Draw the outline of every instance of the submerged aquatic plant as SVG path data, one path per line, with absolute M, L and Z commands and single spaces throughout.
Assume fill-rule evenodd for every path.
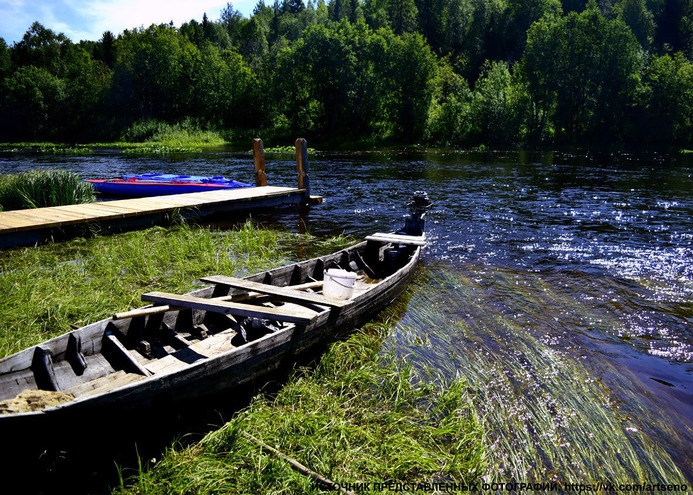
M 437 382 L 444 386 L 464 376 L 474 395 L 474 402 L 486 433 L 485 446 L 491 453 L 486 481 L 493 482 L 515 480 L 534 483 L 551 482 L 562 483 L 581 482 L 632 483 L 658 481 L 681 482 L 685 478 L 670 455 L 657 440 L 641 430 L 631 417 L 621 411 L 613 395 L 569 351 L 569 329 L 597 318 L 588 303 L 558 290 L 539 274 L 470 265 L 453 269 L 448 266 L 429 267 L 426 277 L 419 277 L 415 283 L 417 287 L 404 315 L 384 345 L 385 351 L 407 356 L 415 376 L 424 381 Z M 658 420 L 642 410 L 641 422 L 654 424 Z M 560 308 L 560 314 L 552 313 L 549 308 Z M 605 320 L 608 315 L 600 314 L 598 318 Z

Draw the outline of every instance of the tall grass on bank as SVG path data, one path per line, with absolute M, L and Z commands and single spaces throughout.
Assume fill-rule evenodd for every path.
M 60 244 L 50 244 L 32 248 L 0 251 L 0 357 L 68 331 L 71 325 L 81 326 L 129 308 L 142 306 L 141 293 L 153 290 L 185 292 L 200 286 L 199 277 L 216 273 L 239 276 L 279 265 L 294 256 L 294 252 L 306 242 L 305 236 L 266 230 L 249 222 L 233 231 L 215 231 L 208 228 L 182 225 L 167 229 L 160 227 L 110 236 L 75 240 Z M 321 243 L 315 242 L 318 250 Z
M 14 174 L 0 176 L 0 210 L 12 210 L 86 203 L 95 201 L 95 195 L 91 184 L 83 181 L 77 174 L 64 170 L 33 170 Z
M 268 453 L 247 437 L 248 433 L 343 487 L 359 486 L 358 493 L 383 493 L 374 483 L 409 484 L 411 491 L 422 492 L 412 487 L 436 483 L 471 483 L 482 474 L 484 467 L 483 433 L 462 379 L 443 389 L 424 383 L 413 384 L 409 376 L 409 367 L 401 360 L 379 354 L 383 338 L 392 326 L 385 324 L 370 324 L 345 341 L 334 343 L 314 370 L 302 369 L 273 397 L 260 396 L 221 429 L 209 434 L 198 444 L 185 448 L 171 448 L 152 469 L 142 471 L 131 485 L 121 487 L 120 493 L 147 495 L 178 493 L 212 494 L 285 493 L 317 494 L 328 492 L 311 477 L 294 469 L 285 460 L 273 453 Z
M 225 144 L 225 139 L 216 131 L 203 129 L 200 125 L 189 119 L 175 124 L 171 124 L 155 120 L 136 122 L 123 133 L 122 140 L 128 143 L 143 143 L 142 145 L 125 147 L 124 151 L 129 153 L 170 152 L 180 152 L 201 151 L 202 146 L 220 146 Z

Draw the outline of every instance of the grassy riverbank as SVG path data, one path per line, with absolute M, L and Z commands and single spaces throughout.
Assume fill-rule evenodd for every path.
M 177 493 L 213 494 L 284 493 L 316 494 L 334 490 L 304 471 L 291 466 L 287 457 L 343 488 L 363 493 L 382 493 L 377 484 L 405 488 L 404 493 L 431 492 L 426 486 L 448 483 L 462 484 L 476 481 L 484 469 L 483 433 L 463 381 L 458 381 L 448 388 L 441 389 L 427 383 L 413 384 L 408 366 L 401 360 L 379 354 L 382 340 L 390 329 L 388 323 L 367 326 L 347 340 L 333 344 L 315 369 L 300 369 L 275 396 L 260 396 L 222 428 L 209 434 L 199 443 L 189 447 L 172 447 L 156 465 L 144 470 L 116 493 L 146 495 Z M 264 449 L 258 441 L 277 450 Z
M 139 473 L 124 470 L 123 483 L 115 492 L 124 494 L 193 493 L 323 493 L 325 487 L 247 437 L 246 432 L 339 484 L 372 483 L 460 483 L 477 479 L 484 467 L 483 433 L 463 380 L 444 388 L 411 379 L 409 367 L 402 360 L 380 354 L 381 344 L 401 310 L 396 305 L 388 309 L 379 322 L 368 325 L 346 341 L 335 343 L 315 367 L 300 369 L 276 395 L 258 397 L 227 424 L 190 447 L 173 446 L 153 466 L 145 462 Z M 183 225 L 30 248 L 0 252 L 0 355 L 5 355 L 128 307 L 141 305 L 140 294 L 150 290 L 186 291 L 195 287 L 200 276 L 218 272 L 241 276 L 295 259 L 328 253 L 353 241 L 343 236 L 321 242 L 309 236 L 271 231 L 247 223 L 230 233 Z
M 4 356 L 70 330 L 71 326 L 81 326 L 128 308 L 141 306 L 140 294 L 153 290 L 185 292 L 197 287 L 199 277 L 216 273 L 243 275 L 278 265 L 291 258 L 296 251 L 307 246 L 310 253 L 331 252 L 335 246 L 349 241 L 341 238 L 320 242 L 305 236 L 268 230 L 247 223 L 234 231 L 216 231 L 206 228 L 182 225 L 167 229 L 161 227 L 111 236 L 82 239 L 30 248 L 0 251 L 0 335 L 0 355 Z

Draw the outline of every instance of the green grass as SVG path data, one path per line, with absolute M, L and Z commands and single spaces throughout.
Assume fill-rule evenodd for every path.
M 482 430 L 462 379 L 443 389 L 422 382 L 414 383 L 410 378 L 410 369 L 403 361 L 379 354 L 383 338 L 390 330 L 391 324 L 370 324 L 347 340 L 333 344 L 314 369 L 300 369 L 275 396 L 260 396 L 222 428 L 207 435 L 200 443 L 187 447 L 172 447 L 152 469 L 143 468 L 138 476 L 121 486 L 119 493 L 148 495 L 178 493 L 212 494 L 283 493 L 317 494 L 328 491 L 313 478 L 292 468 L 286 460 L 261 448 L 245 435 L 250 434 L 324 477 L 343 486 L 360 483 L 371 488 L 358 493 L 381 493 L 372 483 L 394 482 L 437 483 L 470 483 L 479 478 L 485 467 Z
M 216 273 L 241 276 L 278 265 L 294 257 L 294 252 L 306 243 L 306 236 L 272 231 L 248 223 L 233 231 L 215 231 L 208 228 L 183 225 L 168 229 L 161 227 L 110 236 L 75 240 L 60 244 L 52 244 L 31 248 L 0 251 L 0 357 L 68 331 L 71 326 L 81 326 L 129 308 L 143 305 L 140 299 L 142 293 L 153 290 L 186 292 L 199 286 L 199 277 Z M 313 248 L 319 250 L 322 243 L 318 242 Z
M 0 176 L 0 210 L 11 210 L 87 203 L 95 201 L 94 191 L 90 183 L 85 182 L 75 173 L 65 170 L 33 170 L 14 174 Z
M 80 144 L 66 144 L 43 142 L 36 142 L 34 143 L 4 143 L 0 144 L 0 151 L 9 152 L 15 152 L 19 151 L 26 152 L 31 152 L 39 154 L 50 154 L 73 155 L 84 155 L 93 153 L 93 149 L 90 145 Z
M 190 120 L 185 120 L 175 124 L 171 124 L 154 120 L 133 123 L 121 136 L 123 142 L 130 144 L 124 147 L 124 152 L 133 153 L 159 153 L 182 152 L 200 152 L 203 147 L 220 146 L 226 143 L 225 139 L 216 131 L 203 129 L 200 125 Z
M 483 433 L 463 380 L 442 387 L 411 378 L 411 370 L 403 360 L 380 354 L 381 344 L 401 309 L 394 305 L 385 312 L 381 323 L 370 324 L 346 341 L 335 343 L 315 368 L 301 368 L 275 396 L 259 396 L 227 424 L 191 447 L 173 446 L 154 467 L 143 464 L 141 472 L 114 491 L 125 493 L 153 494 L 160 493 L 323 493 L 324 489 L 311 478 L 292 469 L 283 459 L 265 452 L 241 433 L 248 432 L 339 484 L 374 481 L 461 482 L 477 479 L 484 467 Z M 170 228 L 156 228 L 123 234 L 0 252 L 0 352 L 3 356 L 127 308 L 141 306 L 140 294 L 153 290 L 184 292 L 199 286 L 199 277 L 216 273 L 241 276 L 298 259 L 334 251 L 354 242 L 343 236 L 321 241 L 307 235 L 270 231 L 249 222 L 230 232 L 183 225 Z

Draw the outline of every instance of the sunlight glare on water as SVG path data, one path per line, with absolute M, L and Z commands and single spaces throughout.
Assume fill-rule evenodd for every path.
M 404 208 L 414 190 L 426 190 L 435 207 L 427 216 L 428 258 L 410 291 L 409 303 L 398 311 L 397 325 L 382 349 L 406 357 L 417 376 L 443 384 L 458 378 L 465 379 L 486 429 L 488 458 L 496 481 L 649 482 L 693 484 L 693 378 L 693 154 L 679 157 L 456 152 L 416 152 L 391 150 L 354 153 L 321 153 L 308 158 L 312 193 L 325 196 L 325 203 L 304 213 L 292 209 L 252 215 L 259 222 L 324 236 L 346 233 L 359 237 L 400 227 Z M 67 168 L 88 177 L 108 177 L 124 173 L 155 172 L 221 175 L 252 183 L 252 160 L 248 154 L 219 151 L 192 156 L 128 156 L 115 152 L 101 152 L 88 157 L 25 156 L 12 153 L 0 156 L 0 172 L 35 168 Z M 296 168 L 292 158 L 267 158 L 267 172 L 270 185 L 295 186 Z

